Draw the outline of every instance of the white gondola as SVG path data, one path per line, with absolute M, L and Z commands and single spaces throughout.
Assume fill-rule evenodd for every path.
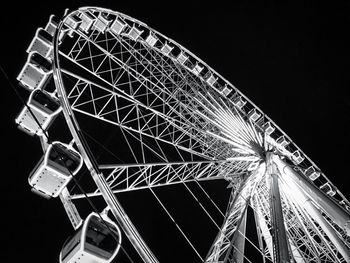
M 265 133 L 265 134 L 270 135 L 275 131 L 275 129 L 270 122 L 266 122 L 263 126 L 264 127 L 262 127 Z
M 209 73 L 207 79 L 206 77 L 206 81 L 210 86 L 214 86 L 214 85 L 216 82 L 218 78 L 217 78 L 211 73 Z
M 333 189 L 331 185 L 328 182 L 326 183 L 321 186 L 320 185 L 320 190 L 321 190 L 326 193 L 326 194 L 330 196 L 334 196 L 336 194 L 336 190 Z
M 35 51 L 30 53 L 28 57 L 27 61 L 23 67 L 17 78 L 21 86 L 22 86 L 29 90 L 33 90 L 37 88 L 44 89 L 46 85 L 50 79 L 52 71 L 51 70 L 52 66 L 50 61 L 39 53 Z
M 35 135 L 36 134 L 40 136 L 44 135 L 44 131 L 46 131 L 52 123 L 61 109 L 60 105 L 59 100 L 50 94 L 46 92 L 39 89 L 35 89 L 30 95 L 27 103 L 28 107 L 25 106 L 15 120 L 18 125 L 18 128 L 31 135 Z M 30 109 L 29 111 L 28 106 Z M 35 117 L 34 119 L 33 114 Z
M 297 165 L 304 161 L 305 157 L 303 157 L 299 150 L 295 150 L 297 151 L 293 152 L 292 157 L 292 161 Z
M 283 148 L 284 148 L 291 143 L 288 141 L 287 140 L 285 137 L 286 136 L 281 135 L 283 136 L 280 136 L 279 139 L 278 137 L 276 141 L 279 146 Z
M 52 55 L 53 49 L 52 41 L 53 39 L 52 35 L 44 29 L 42 28 L 38 28 L 34 37 L 27 50 L 27 53 L 30 53 L 34 51 L 39 53 L 40 54 L 44 57 L 49 57 Z
M 156 43 L 158 40 L 158 38 L 151 32 L 150 32 L 145 41 L 146 41 L 146 43 L 152 47 L 154 47 Z
M 193 74 L 197 75 L 195 76 L 199 76 L 199 75 L 202 71 L 204 68 L 203 66 L 200 66 L 197 62 L 192 69 Z
M 121 34 L 127 27 L 127 24 L 119 19 L 117 17 L 112 24 L 111 23 L 110 30 L 111 32 L 117 35 Z
M 119 227 L 107 217 L 103 215 L 103 222 L 97 213 L 91 213 L 85 220 L 83 224 L 72 237 L 68 238 L 61 251 L 59 257 L 60 263 L 107 263 L 112 261 L 117 254 L 119 250 L 121 242 L 121 233 Z
M 125 36 L 133 40 L 134 41 L 135 41 L 140 37 L 143 32 L 143 30 L 141 30 L 137 29 L 134 25 L 133 28 L 132 26 L 126 34 L 125 32 Z
M 99 14 L 93 25 L 93 28 L 102 33 L 104 33 L 109 26 L 112 21 L 112 20 L 107 19 L 106 17 L 101 14 Z
M 225 85 L 221 91 L 221 94 L 225 95 L 223 96 L 228 96 L 232 91 L 233 90 L 226 85 L 228 84 L 225 84 Z
M 311 166 L 305 171 L 305 175 L 310 178 L 310 180 L 314 181 L 315 180 L 320 177 L 320 172 L 317 172 L 313 166 Z
M 260 113 L 255 110 L 257 109 L 253 109 L 248 112 L 248 117 L 252 122 L 256 122 L 261 116 L 261 114 Z
M 81 155 L 71 147 L 67 145 L 60 142 L 53 142 L 48 148 L 45 154 L 38 163 L 31 173 L 28 179 L 29 184 L 32 186 L 35 192 L 38 192 L 49 197 L 57 197 L 60 193 L 66 186 L 72 178 L 72 175 L 76 174 L 82 166 L 83 161 Z
M 66 33 L 69 37 L 73 37 L 75 30 L 77 30 L 82 22 L 82 20 L 79 16 L 75 15 L 71 15 L 73 16 L 68 16 L 64 21 L 64 28 L 61 32 L 61 34 L 66 35 Z
M 53 37 L 57 28 L 59 23 L 59 19 L 58 19 L 53 15 L 51 15 L 47 24 L 44 29 L 45 29 L 46 33 L 47 32 Z
M 48 22 L 45 27 L 45 31 L 49 33 L 52 37 L 53 38 L 55 34 L 57 28 L 60 21 L 58 18 L 53 15 L 51 15 Z M 61 30 L 61 31 L 58 38 L 60 42 L 59 41 L 59 45 L 60 43 L 66 35 L 67 30 Z
M 241 109 L 243 108 L 246 103 L 246 101 L 240 96 L 236 97 L 233 101 L 233 102 L 235 105 L 237 107 Z
M 163 54 L 165 55 L 169 55 L 171 51 L 172 51 L 174 47 L 169 45 L 170 44 L 166 43 L 160 48 L 162 49 L 160 49 Z
M 190 58 L 182 51 L 181 51 L 176 59 L 177 59 L 178 62 L 182 65 Z
M 94 23 L 96 19 L 90 12 L 81 12 L 79 15 L 80 19 L 81 17 L 81 22 L 79 26 L 79 29 L 87 34 L 89 33 L 89 31 Z

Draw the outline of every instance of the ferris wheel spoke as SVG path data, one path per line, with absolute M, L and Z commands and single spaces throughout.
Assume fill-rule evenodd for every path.
M 135 164 L 110 164 L 100 165 L 99 167 L 105 176 L 108 184 L 114 193 L 118 193 L 128 191 L 140 190 L 145 189 L 195 181 L 201 181 L 223 179 L 225 174 L 223 172 L 224 168 L 227 173 L 234 172 L 234 168 L 228 169 L 225 165 L 226 161 L 193 161 L 191 162 L 179 162 Z M 85 197 L 80 193 L 76 193 L 72 195 L 72 199 L 83 198 Z M 95 192 L 88 194 L 88 196 L 97 196 L 102 194 L 96 190 Z
M 161 94 L 166 94 L 168 98 L 174 98 L 174 94 L 178 94 L 176 93 L 181 92 L 181 98 L 192 98 L 194 94 L 188 94 L 188 92 L 183 92 L 181 88 L 182 86 L 181 82 L 182 83 L 183 81 L 181 80 L 180 84 L 177 82 L 172 82 L 172 86 L 173 90 L 170 91 L 166 88 L 157 88 L 163 93 Z M 184 116 L 184 115 L 186 111 L 187 110 L 187 115 L 192 116 L 194 116 L 187 109 L 189 109 L 191 105 L 192 104 L 185 103 L 187 104 L 179 102 L 177 103 L 181 103 L 183 107 L 184 105 L 182 112 L 176 116 L 180 117 Z M 138 72 L 137 69 L 134 69 L 130 68 L 130 63 L 127 63 L 129 61 L 123 62 L 122 63 L 123 63 L 128 66 L 127 68 L 128 74 L 132 74 L 134 71 L 137 76 Z M 158 74 L 161 76 L 167 72 L 165 71 L 164 70 L 164 65 L 161 72 L 160 70 Z M 159 85 L 164 84 L 164 81 L 159 81 L 159 80 L 155 83 L 154 84 L 155 86 Z M 163 101 L 162 105 L 169 103 L 167 101 Z M 186 119 L 182 119 L 182 121 L 187 122 L 189 121 Z M 147 63 L 154 65 L 153 61 Z M 136 51 L 131 53 L 131 57 L 135 52 L 138 52 Z M 133 49 L 133 45 L 128 48 Z M 141 66 L 144 64 L 139 61 Z M 119 59 L 117 63 L 121 63 Z M 154 91 L 149 91 L 148 89 L 148 92 L 153 92 L 154 94 Z M 142 95 L 143 94 L 139 94 L 138 96 Z M 156 73 L 153 73 L 153 77 L 154 75 Z M 136 98 L 136 93 L 134 95 Z M 127 59 L 130 60 L 130 57 Z M 172 112 L 171 109 L 170 112 Z
M 134 121 L 139 123 L 136 125 L 142 130 L 142 132 L 129 126 L 133 119 L 123 122 L 132 110 L 139 114 L 140 110 L 134 109 L 140 106 L 137 104 L 132 102 L 133 108 L 131 106 L 127 107 L 118 107 L 117 100 L 118 95 L 114 93 L 110 95 L 108 92 L 103 94 L 99 93 L 99 97 L 94 97 L 91 85 L 93 85 L 103 89 L 99 84 L 85 80 L 85 83 L 84 89 L 81 89 L 78 94 L 74 90 L 78 89 L 78 84 L 81 85 L 85 79 L 79 78 L 79 80 L 70 93 L 70 99 L 74 99 L 72 103 L 73 109 L 80 112 L 103 121 L 106 121 L 120 126 L 126 129 L 152 137 L 157 137 L 157 139 L 166 142 L 162 137 L 169 135 L 169 128 L 174 126 L 172 122 L 168 121 L 159 122 L 158 120 L 162 121 L 158 115 L 152 111 L 146 114 L 140 115 L 135 117 Z M 172 139 L 175 145 L 181 144 L 181 138 L 187 135 L 191 136 L 192 132 L 187 132 L 181 128 L 182 135 Z M 91 110 L 93 111 L 81 110 L 77 108 L 86 106 L 87 104 L 92 104 Z M 110 113 L 116 113 L 116 117 L 111 120 L 106 118 L 106 115 L 110 115 Z M 96 101 L 102 102 L 103 98 L 105 101 L 104 105 L 98 105 L 99 111 L 96 110 Z M 120 115 L 119 112 L 126 109 L 129 110 L 127 114 L 124 114 L 123 119 Z M 78 99 L 84 94 L 84 90 L 89 99 L 86 98 L 82 101 Z M 62 71 L 71 76 L 78 77 L 66 70 Z M 142 126 L 139 122 L 141 118 L 144 119 Z M 166 127 L 162 130 L 159 128 L 161 125 Z M 192 148 L 198 147 L 193 142 Z M 179 146 L 182 150 L 187 148 Z M 114 108 L 110 108 L 112 104 Z M 168 130 L 168 134 L 164 132 Z M 195 138 L 192 135 L 191 138 Z M 196 151 L 190 151 L 194 153 Z
M 163 77 L 165 72 L 165 67 L 163 67 L 161 71 L 157 72 L 153 72 L 145 67 L 142 71 L 138 70 L 137 65 L 143 67 L 143 62 L 139 60 L 142 58 L 135 58 L 138 64 L 136 62 L 132 63 L 129 62 L 130 59 L 135 56 L 136 51 L 135 50 L 133 45 L 127 48 L 129 48 L 135 52 L 128 51 L 120 52 L 121 55 L 126 52 L 130 53 L 126 61 L 123 61 L 122 55 L 120 58 L 117 58 L 118 53 L 114 52 L 112 55 L 111 50 L 102 50 L 103 52 L 99 51 L 99 56 L 103 56 L 103 55 L 113 61 L 115 65 L 121 65 L 128 73 L 132 75 L 137 79 L 141 78 L 149 80 L 149 83 L 153 83 L 154 87 L 159 87 L 157 88 L 163 92 L 161 93 L 167 93 L 169 99 L 170 95 L 178 93 L 181 89 L 178 88 L 182 86 L 182 80 L 179 82 L 173 82 L 172 84 L 174 90 L 168 90 L 167 88 L 159 86 L 164 84 L 163 79 L 157 79 Z M 79 59 L 75 58 L 76 61 L 89 59 L 91 56 L 91 51 L 88 56 Z M 155 61 L 148 61 L 148 64 L 152 65 L 153 69 Z M 150 76 L 141 75 L 147 70 Z M 143 94 L 141 94 L 134 92 L 134 97 L 139 96 Z M 117 84 L 114 82 L 110 82 L 112 85 Z M 120 41 L 121 46 L 125 42 Z M 152 76 L 155 81 L 152 82 L 152 78 L 149 77 Z M 96 74 L 100 74 L 102 72 L 95 72 Z M 109 70 L 111 71 L 114 70 L 114 67 Z M 185 109 L 189 107 L 187 103 Z M 87 42 L 90 42 L 89 39 L 86 39 Z M 104 64 L 102 60 L 101 65 Z M 179 115 L 180 118 L 183 115 Z M 132 67 L 134 64 L 135 68 Z M 113 47 L 116 45 L 114 43 Z M 144 56 L 142 59 L 146 58 Z M 118 66 L 116 67 L 118 70 Z M 130 50 L 126 49 L 124 50 Z
M 149 189 L 158 202 L 171 220 L 175 225 L 185 239 L 186 241 L 190 246 L 197 256 L 201 261 L 202 262 L 204 261 L 201 255 L 195 247 L 191 241 L 175 220 L 163 203 L 155 193 L 151 187 L 150 189 Z
M 236 157 L 231 157 L 226 159 L 226 164 L 230 171 L 225 170 L 221 173 L 226 173 L 224 176 L 228 175 L 232 173 L 231 170 L 234 171 L 235 168 L 237 171 L 242 170 L 250 163 L 253 161 L 255 161 L 255 157 L 253 155 L 252 157 L 246 156 L 238 156 Z M 83 131 L 85 135 L 92 139 L 100 145 L 105 150 L 109 152 L 116 157 L 117 160 L 119 160 L 117 156 L 112 152 L 105 147 L 102 143 L 100 143 L 90 135 L 84 131 Z M 166 159 L 164 152 L 162 151 L 162 156 L 158 156 L 160 157 L 164 156 L 163 160 L 169 161 L 167 157 Z M 157 140 L 156 142 L 160 150 L 161 150 L 163 149 L 159 146 Z M 129 146 L 130 149 L 133 154 L 133 150 L 131 146 Z M 125 137 L 127 137 L 124 135 L 124 131 L 122 128 L 122 132 Z M 230 176 L 226 179 L 230 180 Z M 149 147 L 150 143 L 146 146 Z M 134 160 L 137 160 L 136 156 Z M 126 131 L 130 133 L 130 132 L 126 130 Z M 136 137 L 135 135 L 132 136 Z M 225 159 L 221 159 L 224 160 L 225 160 Z
M 180 150 L 201 158 L 208 159 L 212 159 L 212 157 L 198 151 L 197 148 L 193 147 L 186 147 L 181 145 L 180 142 L 173 142 L 170 140 L 162 139 L 164 138 L 155 137 L 147 131 L 148 132 L 140 131 L 129 126 L 124 124 L 117 124 L 116 122 L 103 118 L 101 118 L 97 116 L 73 107 L 71 108 L 76 112 L 78 112 L 87 116 L 92 117 L 117 126 L 123 128 L 124 131 L 128 131 L 131 133 L 140 134 L 143 136 L 158 140 L 159 141 L 173 146 L 179 149 Z M 168 138 L 173 138 L 169 136 Z
M 151 134 L 134 129 L 126 124 L 121 124 L 117 126 L 119 126 L 123 128 L 123 129 L 127 131 L 131 131 L 135 133 L 137 133 L 154 138 L 155 136 L 152 132 Z M 178 144 L 181 137 L 180 138 L 176 138 L 173 143 L 178 148 L 182 150 L 188 151 L 196 155 L 201 156 L 202 156 L 206 158 L 209 158 L 204 155 L 200 155 L 198 152 L 182 147 Z M 256 161 L 256 157 L 245 156 L 247 157 L 235 157 L 227 159 L 229 160 L 237 160 L 241 159 L 243 161 Z M 81 113 L 86 114 L 92 117 L 98 118 L 98 116 L 91 114 L 87 113 L 86 111 L 82 111 L 78 109 L 77 109 L 73 106 L 74 110 Z M 163 139 L 157 137 L 157 141 L 158 140 L 165 142 L 169 142 L 170 141 L 161 140 Z M 159 125 L 155 125 L 154 127 L 155 129 L 159 129 Z M 104 121 L 108 121 L 107 119 L 101 118 Z M 108 102 L 112 101 L 110 97 Z M 141 119 L 139 117 L 137 120 Z M 144 124 L 147 125 L 147 124 L 148 123 Z
M 80 54 L 84 49 L 85 45 L 87 45 L 87 43 L 82 36 L 78 36 L 77 40 L 75 42 L 72 46 L 72 47 L 68 53 L 68 56 L 74 58 L 79 56 Z
M 178 89 L 176 90 L 180 90 L 182 95 L 186 98 L 186 107 L 193 106 L 192 110 L 196 110 L 197 113 L 198 111 L 198 105 L 204 105 L 197 99 L 198 95 L 199 97 L 204 100 L 208 100 L 207 99 L 201 92 L 198 92 L 204 88 L 201 87 L 206 87 L 204 86 L 208 85 L 201 80 L 199 80 L 200 84 L 196 85 L 198 89 L 196 93 L 190 93 L 185 90 Z M 156 55 L 160 58 L 159 59 L 155 59 L 156 63 L 161 63 L 158 61 L 166 61 L 167 65 L 171 68 L 172 67 L 168 64 L 173 63 L 170 59 L 165 60 L 165 59 L 161 57 L 162 56 L 158 54 Z M 208 94 L 209 94 L 212 99 L 212 101 L 207 103 L 211 106 L 217 102 L 206 90 L 203 91 Z M 193 90 L 193 85 L 188 84 L 187 82 L 187 78 L 185 78 L 182 73 L 181 76 L 185 81 L 187 85 L 192 88 L 189 90 Z M 187 72 L 185 76 L 190 76 L 190 78 L 194 79 L 193 75 L 192 75 Z M 179 74 L 184 72 L 180 71 L 178 65 L 174 64 L 179 71 Z M 164 66 L 165 65 L 159 65 L 163 70 Z M 175 85 L 176 87 L 176 83 L 171 83 Z M 157 52 L 153 52 L 154 55 Z M 170 79 L 170 76 L 167 77 Z M 225 107 L 228 109 L 228 106 Z M 167 71 L 165 71 L 166 75 Z M 148 51 L 151 52 L 151 50 Z

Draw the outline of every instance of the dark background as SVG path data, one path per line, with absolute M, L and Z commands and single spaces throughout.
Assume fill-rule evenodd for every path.
M 26 59 L 25 51 L 39 26 L 45 26 L 50 14 L 62 15 L 65 8 L 74 9 L 80 6 L 100 6 L 124 13 L 140 20 L 186 47 L 237 87 L 278 124 L 311 159 L 317 164 L 334 184 L 348 197 L 350 192 L 348 168 L 349 158 L 350 107 L 349 94 L 349 48 L 350 4 L 346 1 L 334 1 L 329 5 L 309 4 L 278 5 L 268 1 L 263 4 L 255 4 L 247 1 L 235 2 L 225 5 L 216 1 L 209 3 L 200 3 L 169 1 L 159 5 L 143 0 L 142 4 L 132 1 L 45 1 L 11 2 L 8 8 L 2 10 L 1 21 L 1 65 L 12 83 L 17 87 L 16 78 Z M 14 120 L 22 106 L 3 74 L 0 79 L 2 94 L 1 106 L 3 151 L 2 158 L 2 202 L 5 206 L 2 211 L 2 238 L 4 242 L 2 259 L 6 262 L 58 262 L 58 255 L 61 245 L 72 230 L 59 200 L 44 200 L 31 193 L 26 177 L 41 156 L 39 140 L 28 136 L 16 129 Z M 169 258 L 172 253 L 181 254 L 181 249 L 169 249 Z M 185 255 L 182 262 L 191 262 Z M 166 247 L 167 243 L 158 242 L 160 246 Z M 161 262 L 171 262 L 170 259 Z

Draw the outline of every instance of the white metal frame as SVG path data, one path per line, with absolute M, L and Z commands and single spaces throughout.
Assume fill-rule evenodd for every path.
M 91 196 L 102 195 L 122 228 L 145 262 L 158 262 L 125 213 L 114 193 L 203 180 L 225 179 L 234 187 L 224 221 L 204 262 L 242 262 L 246 259 L 244 252 L 246 211 L 249 206 L 253 208 L 259 240 L 259 250 L 264 261 L 287 262 L 292 258 L 298 262 L 306 262 L 319 259 L 325 262 L 349 262 L 349 231 L 350 214 L 344 207 L 350 207 L 349 201 L 337 190 L 330 196 L 323 193 L 315 180 L 309 180 L 306 170 L 301 168 L 308 164 L 328 185 L 333 186 L 330 181 L 320 170 L 272 120 L 230 83 L 193 54 L 180 45 L 139 21 L 123 14 L 100 8 L 86 7 L 68 14 L 58 27 L 54 42 L 54 61 L 53 70 L 55 82 L 65 117 L 75 142 L 97 186 L 96 191 L 87 194 Z M 120 130 L 134 159 L 134 163 L 124 164 L 118 163 L 98 164 L 85 141 L 76 117 L 79 113 L 94 121 L 110 124 Z M 64 22 L 74 15 L 84 17 L 89 14 L 89 25 L 79 30 Z M 69 27 L 74 44 L 67 49 L 59 40 L 63 26 Z M 103 14 L 109 14 L 112 20 L 100 31 L 91 25 Z M 94 78 L 90 79 L 63 67 L 60 60 L 65 60 Z M 164 145 L 175 149 L 180 160 L 171 160 Z M 148 162 L 146 151 L 159 158 L 157 162 Z M 74 82 L 69 87 L 63 80 L 63 76 L 69 76 Z M 175 46 L 182 52 L 176 57 L 171 53 Z M 83 193 L 73 193 L 71 199 L 84 197 Z M 138 149 L 129 143 L 128 139 L 137 141 Z M 149 32 L 148 37 L 142 38 L 143 31 Z M 281 159 L 287 159 L 295 165 L 288 164 Z M 282 229 L 284 234 L 277 238 Z M 111 29 L 118 24 L 117 30 Z M 295 197 L 293 191 L 299 193 Z M 147 142 L 153 140 L 153 145 Z

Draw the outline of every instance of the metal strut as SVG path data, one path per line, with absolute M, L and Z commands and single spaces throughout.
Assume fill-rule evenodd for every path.
M 284 223 L 281 202 L 281 198 L 279 190 L 278 173 L 274 163 L 272 161 L 272 154 L 268 152 L 267 159 L 267 172 L 270 177 L 270 206 L 272 226 L 272 235 L 273 241 L 274 262 L 279 263 L 290 263 L 290 258 L 288 248 L 287 237 L 285 228 Z
M 300 206 L 304 207 L 308 214 L 315 220 L 335 246 L 346 262 L 350 262 L 350 252 L 341 239 L 335 232 L 331 225 L 325 220 L 320 211 L 315 207 L 313 199 L 320 200 L 321 196 L 318 192 L 311 188 L 310 184 L 305 183 L 301 176 L 298 176 L 295 171 L 280 159 L 278 157 L 274 157 L 274 162 L 283 175 L 284 180 L 289 187 L 293 189 L 296 198 Z M 340 215 L 336 212 L 341 211 L 335 204 L 332 205 L 331 201 L 323 199 L 320 203 L 326 206 L 321 207 L 326 211 L 336 213 L 335 215 Z M 343 220 L 349 221 L 349 216 Z M 334 217 L 334 214 L 329 216 Z
M 262 162 L 256 170 L 249 175 L 241 186 L 237 193 L 231 193 L 231 199 L 225 216 L 225 220 L 221 228 L 210 249 L 205 261 L 206 263 L 229 262 L 241 262 L 243 256 L 244 259 L 244 237 L 239 235 L 239 231 L 244 232 L 246 212 L 252 193 L 254 193 L 256 187 L 265 173 L 265 164 Z

